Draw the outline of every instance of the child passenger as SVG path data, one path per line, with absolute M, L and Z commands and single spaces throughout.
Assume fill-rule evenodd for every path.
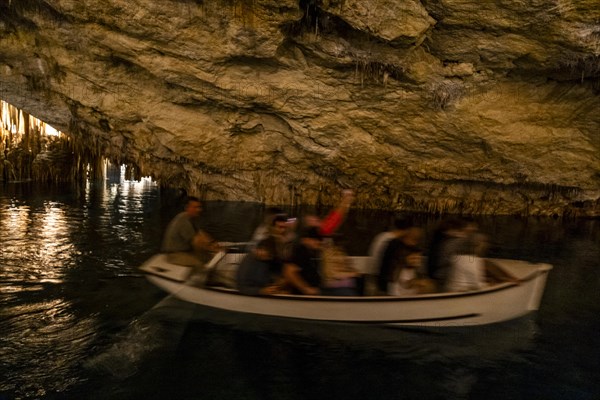
M 416 246 L 407 246 L 401 249 L 394 268 L 392 272 L 392 279 L 388 284 L 388 294 L 394 296 L 410 296 L 428 293 L 432 293 L 435 287 L 434 283 L 429 279 L 421 277 L 423 254 L 422 250 Z

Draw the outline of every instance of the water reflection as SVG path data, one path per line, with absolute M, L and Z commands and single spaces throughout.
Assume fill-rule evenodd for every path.
M 29 220 L 29 206 L 19 206 L 11 202 L 5 206 L 5 208 L 2 213 L 2 219 L 0 219 L 0 225 L 4 231 L 16 239 L 21 238 L 26 231 Z
M 451 332 L 424 332 L 417 330 L 375 330 L 365 327 L 333 329 L 331 325 L 280 321 L 261 321 L 253 316 L 229 316 L 168 301 L 148 313 L 166 295 L 146 282 L 135 269 L 158 249 L 164 227 L 181 208 L 181 198 L 163 193 L 151 181 L 127 182 L 119 171 L 102 184 L 88 184 L 80 188 L 41 187 L 30 185 L 0 185 L 0 364 L 4 378 L 0 383 L 0 397 L 17 398 L 182 398 L 223 397 L 256 399 L 345 397 L 352 398 L 519 398 L 526 391 L 530 398 L 559 399 L 561 387 L 577 388 L 580 399 L 598 389 L 596 378 L 600 303 L 596 302 L 600 284 L 598 269 L 600 234 L 599 221 L 562 221 L 510 218 L 479 218 L 481 229 L 493 238 L 492 255 L 554 264 L 539 313 L 532 318 L 505 325 Z M 262 207 L 248 203 L 207 202 L 203 216 L 204 227 L 220 240 L 241 241 L 248 239 L 261 218 Z M 385 229 L 391 213 L 352 211 L 342 229 L 352 245 L 351 254 L 363 255 L 373 235 Z M 429 232 L 437 218 L 424 216 L 419 222 Z M 491 394 L 488 388 L 501 386 L 502 390 Z
M 193 305 L 172 298 L 168 298 L 128 328 L 128 333 L 106 352 L 94 358 L 93 366 L 104 370 L 116 379 L 95 394 L 92 398 L 103 399 L 158 398 L 205 398 L 207 392 L 218 393 L 218 398 L 277 399 L 337 398 L 404 399 L 471 398 L 470 394 L 489 382 L 485 372 L 488 367 L 510 363 L 514 365 L 528 364 L 523 354 L 530 350 L 535 334 L 530 321 L 526 319 L 491 329 L 481 329 L 466 331 L 420 331 L 298 321 L 235 314 Z M 153 382 L 160 375 L 160 384 Z
M 22 393 L 24 397 L 39 398 L 48 391 L 57 392 L 64 391 L 73 384 L 82 380 L 74 372 L 86 348 L 92 343 L 98 327 L 95 318 L 79 318 L 74 314 L 71 302 L 60 298 L 23 302 L 12 301 L 10 305 L 3 307 L 2 314 L 2 336 L 0 340 L 0 358 L 3 364 L 11 367 L 5 369 L 0 387 L 0 392 L 11 391 Z M 19 298 L 24 298 L 22 293 Z
M 4 278 L 9 281 L 23 280 L 30 281 L 50 280 L 59 283 L 64 274 L 64 269 L 72 255 L 73 247 L 68 234 L 70 228 L 63 211 L 56 204 L 46 203 L 38 211 L 27 206 L 9 206 L 0 208 L 1 221 L 0 226 L 0 239 L 2 243 L 2 262 L 6 269 Z
M 117 292 L 124 293 L 139 284 L 139 274 L 133 273 L 144 251 L 153 251 L 155 235 L 146 236 L 142 227 L 147 224 L 156 225 L 154 217 L 148 218 L 148 205 L 152 206 L 158 195 L 155 184 L 150 181 L 132 182 L 120 180 L 116 182 L 107 181 L 100 184 L 87 183 L 83 188 L 60 188 L 30 184 L 7 184 L 0 186 L 0 322 L 0 360 L 3 372 L 0 384 L 0 399 L 8 392 L 10 398 L 41 398 L 47 396 L 62 398 L 61 393 L 88 379 L 78 371 L 93 347 L 103 343 L 99 336 L 108 319 L 113 324 L 122 317 L 129 323 L 132 308 L 122 307 L 112 310 L 120 301 L 130 301 Z M 119 282 L 111 286 L 105 284 L 105 279 L 134 277 L 137 282 Z M 125 309 L 125 318 L 119 315 Z M 110 298 L 111 308 L 106 307 Z M 138 306 L 147 308 L 146 303 Z

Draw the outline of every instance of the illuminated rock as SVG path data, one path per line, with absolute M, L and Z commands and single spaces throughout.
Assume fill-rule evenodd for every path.
M 340 188 L 356 188 L 358 206 L 397 209 L 484 213 L 600 215 L 600 6 L 596 0 L 513 2 L 482 2 L 458 0 L 299 1 L 226 0 L 201 2 L 186 0 L 163 2 L 114 0 L 103 2 L 50 0 L 44 2 L 18 1 L 0 3 L 0 97 L 52 125 L 113 160 L 135 164 L 142 173 L 210 199 L 261 201 L 271 203 L 332 203 Z

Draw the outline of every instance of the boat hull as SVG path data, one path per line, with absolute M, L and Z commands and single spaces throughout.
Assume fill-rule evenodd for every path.
M 489 287 L 483 290 L 458 293 L 443 293 L 404 297 L 382 296 L 361 296 L 351 297 L 282 295 L 264 296 L 247 296 L 228 288 L 209 288 L 197 287 L 184 281 L 184 267 L 167 264 L 158 257 L 154 262 L 147 262 L 141 269 L 145 272 L 152 283 L 182 300 L 201 305 L 237 312 L 299 319 L 364 324 L 379 324 L 403 326 L 455 327 L 490 324 L 515 319 L 538 309 L 544 289 L 548 272 L 552 267 L 546 264 L 535 264 L 514 260 L 492 260 L 521 278 L 520 284 L 504 283 Z

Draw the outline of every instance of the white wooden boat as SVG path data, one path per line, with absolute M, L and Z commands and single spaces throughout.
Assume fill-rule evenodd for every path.
M 404 297 L 382 296 L 362 296 L 350 297 L 291 295 L 250 296 L 242 294 L 231 288 L 219 287 L 199 287 L 194 285 L 193 278 L 189 280 L 190 268 L 168 263 L 164 254 L 158 254 L 146 261 L 140 268 L 152 283 L 182 300 L 200 305 L 237 312 L 298 319 L 364 324 L 378 324 L 406 326 L 453 327 L 489 324 L 517 318 L 539 309 L 548 273 L 552 266 L 548 264 L 534 264 L 524 261 L 504 259 L 489 259 L 520 279 L 520 283 L 503 283 L 487 287 L 481 290 L 456 293 L 441 293 Z M 237 267 L 243 255 L 219 253 L 211 262 L 210 267 L 231 271 Z M 369 257 L 352 257 L 354 267 L 367 274 L 371 274 Z

